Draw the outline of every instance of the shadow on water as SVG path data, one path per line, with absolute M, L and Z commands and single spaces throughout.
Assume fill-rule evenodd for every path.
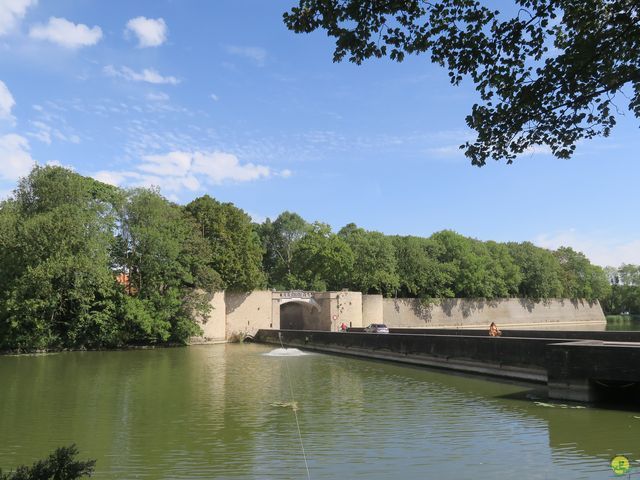
M 573 452 L 603 461 L 621 453 L 629 455 L 637 461 L 640 470 L 640 404 L 635 400 L 625 400 L 625 396 L 611 397 L 608 401 L 595 404 L 549 399 L 546 386 L 500 378 L 490 378 L 472 374 L 418 366 L 393 364 L 397 368 L 405 370 L 407 376 L 418 378 L 427 376 L 430 382 L 434 382 L 446 387 L 500 412 L 544 422 L 548 435 L 548 443 L 552 450 L 564 454 Z M 389 363 L 381 360 L 365 360 L 380 365 Z
M 635 458 L 639 458 L 638 431 L 640 427 L 640 407 L 636 404 L 607 403 L 591 404 L 552 400 L 547 399 L 544 391 L 532 389 L 503 395 L 497 398 L 507 401 L 511 406 L 546 423 L 549 436 L 549 445 L 552 449 L 561 450 L 571 449 L 582 454 L 598 458 L 605 458 L 621 453 L 633 454 Z

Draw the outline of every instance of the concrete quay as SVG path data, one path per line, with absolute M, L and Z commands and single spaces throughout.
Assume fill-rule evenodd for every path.
M 375 334 L 351 331 L 346 333 L 302 330 L 268 330 L 259 330 L 255 336 L 257 342 L 329 353 L 343 354 L 517 380 L 547 385 L 550 399 L 586 402 L 597 402 L 611 399 L 640 405 L 640 332 L 520 331 L 504 332 L 502 337 L 489 337 L 486 331 L 443 329 L 407 333 L 404 329 L 393 330 L 388 334 Z

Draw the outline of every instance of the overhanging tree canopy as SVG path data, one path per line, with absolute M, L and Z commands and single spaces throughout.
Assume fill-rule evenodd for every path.
M 299 0 L 299 4 L 283 15 L 288 28 L 298 33 L 323 29 L 337 41 L 333 59 L 337 62 L 346 58 L 358 64 L 371 57 L 389 57 L 400 62 L 408 54 L 430 53 L 431 61 L 447 68 L 452 84 L 457 85 L 468 75 L 473 81 L 483 103 L 474 105 L 465 122 L 478 133 L 476 139 L 461 146 L 473 165 L 483 166 L 489 158 L 506 159 L 509 164 L 520 154 L 537 146 L 547 146 L 557 158 L 570 158 L 579 140 L 608 135 L 616 122 L 616 114 L 627 105 L 636 117 L 640 117 L 640 1 L 632 0 L 514 0 L 511 8 L 513 15 L 505 15 L 474 0 Z

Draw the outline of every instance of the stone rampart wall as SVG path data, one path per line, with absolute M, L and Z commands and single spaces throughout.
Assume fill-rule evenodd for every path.
M 496 322 L 500 328 L 519 329 L 534 328 L 586 328 L 601 329 L 607 323 L 598 302 L 577 301 L 558 299 L 536 302 L 525 299 L 447 299 L 434 303 L 425 303 L 415 299 L 384 299 L 379 295 L 363 295 L 359 292 L 344 291 L 334 292 L 307 292 L 303 299 L 289 298 L 290 294 L 270 291 L 255 291 L 246 293 L 216 292 L 211 299 L 212 310 L 207 321 L 202 323 L 203 337 L 193 341 L 215 342 L 228 340 L 235 335 L 254 335 L 260 329 L 280 329 L 280 307 L 288 301 L 297 302 L 300 319 L 296 324 L 303 330 L 337 331 L 343 322 L 351 327 L 360 328 L 371 323 L 385 323 L 392 328 L 476 328 L 485 329 L 492 322 Z M 287 322 L 293 325 L 291 318 L 293 311 L 289 311 Z
M 562 326 L 567 325 L 606 325 L 606 321 L 599 302 L 590 302 L 583 300 L 553 299 L 536 302 L 528 299 L 445 299 L 435 303 L 426 303 L 416 299 L 383 299 L 384 322 L 391 327 L 425 328 L 434 327 L 467 328 L 485 328 L 492 322 L 496 322 L 499 327 L 521 328 Z
M 362 295 L 362 325 L 358 326 L 366 326 L 372 323 L 384 323 L 383 303 L 383 299 L 382 295 Z M 352 325 L 355 327 L 358 325 Z
M 206 320 L 200 324 L 203 331 L 202 337 L 195 341 L 214 342 L 222 342 L 226 341 L 226 317 L 225 292 L 215 292 L 209 302 L 211 309 Z
M 345 291 L 335 292 L 335 300 L 330 302 L 332 308 L 332 330 L 337 330 L 343 321 L 348 326 L 362 326 L 363 305 L 362 294 L 359 292 Z M 335 320 L 333 320 L 335 315 Z
M 231 335 L 238 334 L 253 335 L 260 329 L 279 328 L 279 315 L 277 325 L 274 325 L 272 311 L 272 291 L 254 291 L 249 293 L 242 293 L 226 292 L 225 296 L 226 306 L 226 336 L 228 340 Z

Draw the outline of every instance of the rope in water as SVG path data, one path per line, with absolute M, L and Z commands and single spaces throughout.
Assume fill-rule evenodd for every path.
M 286 355 L 284 357 L 284 361 L 286 369 L 288 381 L 290 389 L 291 400 L 293 408 L 292 409 L 294 413 L 300 444 L 305 464 L 308 479 L 311 479 L 305 451 L 302 437 L 298 418 L 297 411 L 292 384 L 291 377 L 287 360 Z M 282 348 L 285 349 L 282 339 L 280 331 L 278 335 Z

